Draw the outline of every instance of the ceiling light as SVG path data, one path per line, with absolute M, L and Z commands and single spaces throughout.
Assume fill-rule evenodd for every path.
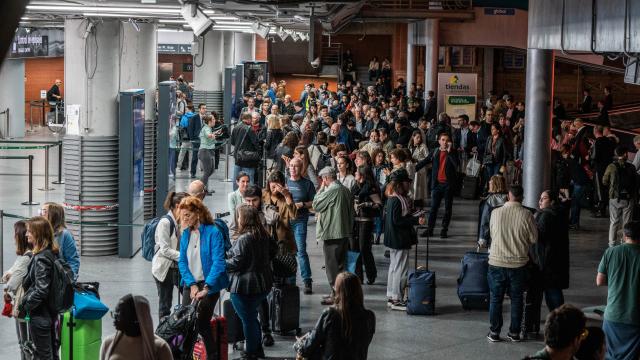
M 113 13 L 138 13 L 142 12 L 146 13 L 169 14 L 180 14 L 180 9 L 178 8 L 141 7 L 123 7 L 101 6 L 61 6 L 39 5 L 27 5 L 27 10 L 37 10 L 63 12 L 101 12 L 101 11 Z
M 292 32 L 290 35 L 292 40 L 295 42 L 297 42 L 299 39 L 299 37 L 297 33 L 296 32 Z
M 282 27 L 280 27 L 277 33 L 277 34 L 281 39 L 284 42 L 289 35 L 288 33 L 284 31 Z
M 269 32 L 270 28 L 270 27 L 261 23 L 257 22 L 251 26 L 252 31 L 256 34 L 263 38 L 266 38 Z
M 85 17 L 103 17 L 124 18 L 149 18 L 152 17 L 148 15 L 126 14 L 104 13 L 83 13 L 81 14 Z

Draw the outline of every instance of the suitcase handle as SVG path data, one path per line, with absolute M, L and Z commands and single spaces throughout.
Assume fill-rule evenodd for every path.
M 416 236 L 415 257 L 415 265 L 414 269 L 417 270 L 418 268 L 418 256 L 419 236 L 419 232 L 423 230 L 427 230 L 428 232 L 428 227 L 423 225 L 420 225 L 416 227 Z M 426 242 L 426 255 L 425 268 L 428 272 L 429 268 L 429 236 L 427 231 Z

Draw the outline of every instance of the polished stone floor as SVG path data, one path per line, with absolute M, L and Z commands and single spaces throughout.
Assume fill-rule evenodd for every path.
M 485 336 L 488 330 L 488 313 L 484 311 L 465 311 L 461 307 L 456 294 L 456 279 L 458 275 L 460 260 L 465 252 L 474 249 L 477 218 L 477 202 L 455 199 L 449 239 L 432 238 L 430 249 L 430 266 L 437 274 L 437 314 L 433 316 L 409 316 L 403 312 L 387 310 L 385 303 L 386 277 L 388 261 L 383 255 L 383 245 L 373 246 L 379 273 L 377 284 L 364 286 L 366 306 L 374 311 L 377 318 L 376 333 L 369 350 L 369 359 L 518 359 L 542 347 L 542 341 L 489 343 Z M 608 226 L 608 219 L 594 219 L 584 210 L 581 230 L 571 234 L 571 286 L 565 293 L 566 301 L 582 307 L 604 304 L 606 300 L 606 289 L 595 287 L 595 278 L 598 262 L 607 244 L 606 233 Z M 122 259 L 115 257 L 81 257 L 80 281 L 99 281 L 103 301 L 112 309 L 119 298 L 128 293 L 144 295 L 150 300 L 154 320 L 157 324 L 157 293 L 150 271 L 150 264 L 138 255 L 132 259 Z M 39 207 L 19 205 L 27 199 L 27 163 L 0 159 L 0 210 L 23 216 L 36 216 Z M 315 284 L 313 296 L 301 295 L 301 326 L 304 332 L 312 328 L 324 307 L 320 304 L 321 296 L 328 293 L 329 289 L 323 269 L 322 247 L 315 242 L 315 224 L 309 228 L 308 248 Z M 13 320 L 0 316 L 0 359 L 16 359 L 18 352 Z M 206 199 L 206 204 L 214 211 L 225 211 L 226 195 L 231 189 L 231 183 L 224 183 L 224 162 L 221 171 L 214 173 L 211 183 L 216 193 Z M 19 155 L 34 153 L 36 174 L 34 178 L 35 187 L 43 187 L 44 160 L 40 150 L 0 150 L 0 155 Z M 4 241 L 3 253 L 5 271 L 15 258 L 12 240 L 12 226 L 16 219 L 4 217 Z M 267 356 L 275 357 L 292 356 L 293 338 L 276 337 L 276 346 L 266 349 Z M 34 201 L 63 201 L 64 188 L 55 184 L 55 189 L 47 192 L 34 189 Z M 113 334 L 114 330 L 110 316 L 103 318 L 103 336 Z M 57 151 L 52 151 L 50 161 L 52 182 L 57 170 Z M 177 179 L 177 190 L 183 190 L 190 181 L 185 173 Z M 45 131 L 41 131 L 28 138 L 52 139 Z M 509 322 L 509 303 L 505 300 L 504 315 L 506 328 Z M 420 256 L 424 259 L 424 245 L 420 245 Z

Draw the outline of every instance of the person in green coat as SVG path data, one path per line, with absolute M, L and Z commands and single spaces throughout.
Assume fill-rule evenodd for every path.
M 352 234 L 354 214 L 351 192 L 338 181 L 335 169 L 331 167 L 326 167 L 318 173 L 322 180 L 321 185 L 313 201 L 312 205 L 318 218 L 316 229 L 316 239 L 323 242 L 323 250 L 325 261 L 325 270 L 333 294 L 335 281 L 338 274 L 346 270 L 346 261 L 349 239 Z M 332 295 L 323 298 L 322 305 L 333 305 Z

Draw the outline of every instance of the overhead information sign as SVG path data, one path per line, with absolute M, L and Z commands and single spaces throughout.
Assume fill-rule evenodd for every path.
M 157 52 L 159 53 L 172 54 L 191 54 L 191 44 L 158 44 L 157 47 Z

